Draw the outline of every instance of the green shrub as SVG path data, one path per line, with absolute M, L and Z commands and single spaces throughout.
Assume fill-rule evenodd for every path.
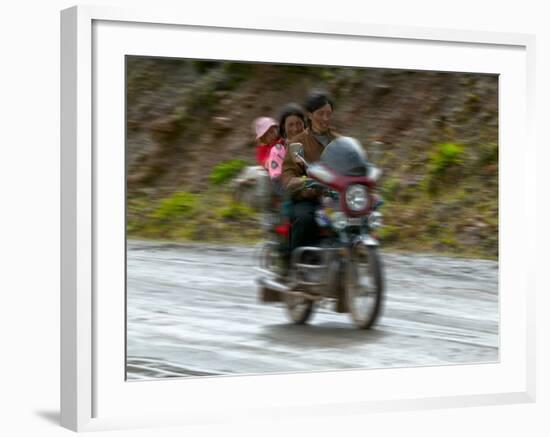
M 228 219 L 235 220 L 244 219 L 248 218 L 255 217 L 255 211 L 251 208 L 238 202 L 232 202 L 227 206 L 219 209 L 219 216 L 224 219 Z
M 198 195 L 184 191 L 182 192 L 176 192 L 170 197 L 161 201 L 159 205 L 152 213 L 153 218 L 161 220 L 170 220 L 181 217 L 190 217 L 196 208 Z
M 216 185 L 220 185 L 230 180 L 236 176 L 247 164 L 244 160 L 236 159 L 228 161 L 216 165 L 209 176 L 210 182 Z
M 460 169 L 464 161 L 464 146 L 454 143 L 442 143 L 437 145 L 435 149 L 429 156 L 428 170 L 427 174 L 422 183 L 423 187 L 427 190 L 430 195 L 437 194 L 442 184 L 447 184 L 451 181 L 456 181 L 459 175 L 457 171 Z
M 458 246 L 458 242 L 455 237 L 451 236 L 441 237 L 440 242 L 441 244 L 449 248 L 457 248 Z
M 449 168 L 459 166 L 463 163 L 464 157 L 464 148 L 462 145 L 454 143 L 444 143 L 437 145 L 436 149 L 430 156 L 430 174 L 435 177 L 442 176 Z

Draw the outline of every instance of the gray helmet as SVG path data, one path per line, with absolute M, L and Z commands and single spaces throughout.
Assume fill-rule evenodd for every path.
M 366 176 L 367 172 L 367 156 L 366 152 L 361 145 L 356 139 L 349 137 L 337 137 L 326 146 L 320 158 L 320 162 L 324 164 L 333 170 L 345 176 Z

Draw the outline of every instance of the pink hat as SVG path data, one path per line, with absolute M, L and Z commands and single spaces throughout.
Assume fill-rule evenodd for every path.
M 272 126 L 279 126 L 276 120 L 270 117 L 259 117 L 254 121 L 253 126 L 256 135 L 256 139 L 258 139 L 264 135 Z

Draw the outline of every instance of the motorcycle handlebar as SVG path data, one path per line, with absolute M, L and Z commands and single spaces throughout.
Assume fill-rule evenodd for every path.
M 325 187 L 324 185 L 312 179 L 310 179 L 308 178 L 305 183 L 304 186 L 305 189 L 310 188 L 312 188 L 321 189 Z

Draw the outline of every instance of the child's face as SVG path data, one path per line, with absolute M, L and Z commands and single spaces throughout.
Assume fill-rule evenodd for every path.
M 268 144 L 272 142 L 277 138 L 278 134 L 278 130 L 277 126 L 273 126 L 268 129 L 268 130 L 261 138 L 261 142 L 265 144 Z

